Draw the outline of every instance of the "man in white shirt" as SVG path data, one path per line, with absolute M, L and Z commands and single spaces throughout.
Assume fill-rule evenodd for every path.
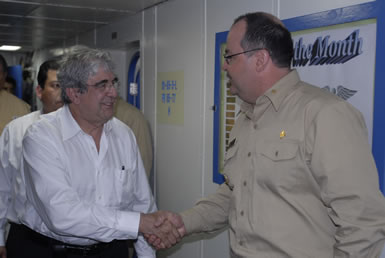
M 57 79 L 57 71 L 59 67 L 58 63 L 52 59 L 43 63 L 40 67 L 38 75 L 38 85 L 36 88 L 36 95 L 42 101 L 43 109 L 18 118 L 7 124 L 0 137 L 0 258 L 6 258 L 6 252 L 4 235 L 6 222 L 7 220 L 12 223 L 10 237 L 7 242 L 7 247 L 19 249 L 21 244 L 18 241 L 17 227 L 20 223 L 19 218 L 24 215 L 25 188 L 20 170 L 22 155 L 22 139 L 27 129 L 31 124 L 39 119 L 41 114 L 49 113 L 58 109 L 63 105 L 61 100 L 60 89 Z
M 62 257 L 73 258 L 77 257 L 126 258 L 128 254 L 126 239 L 136 239 L 135 248 L 139 258 L 155 258 L 155 251 L 144 239 L 142 234 L 153 233 L 164 240 L 167 247 L 180 239 L 178 231 L 167 221 L 165 227 L 155 227 L 154 223 L 162 215 L 158 213 L 146 214 L 157 210 L 155 205 L 134 135 L 129 127 L 119 120 L 113 117 L 114 105 L 116 101 L 118 80 L 113 72 L 113 65 L 108 53 L 100 50 L 84 48 L 73 52 L 64 58 L 58 73 L 58 78 L 62 92 L 63 108 L 46 115 L 27 130 L 23 142 L 24 173 L 27 198 L 25 214 L 22 219 L 26 233 L 39 237 L 38 243 L 33 244 L 29 253 L 35 253 L 40 258 Z

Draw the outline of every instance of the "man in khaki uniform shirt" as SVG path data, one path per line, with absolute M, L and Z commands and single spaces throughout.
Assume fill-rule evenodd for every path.
M 7 75 L 7 64 L 3 56 L 0 54 L 0 135 L 6 125 L 12 120 L 16 118 L 24 115 L 30 113 L 30 107 L 29 105 L 12 94 L 3 89 Z
M 116 102 L 114 116 L 123 122 L 131 128 L 136 138 L 143 162 L 144 167 L 146 171 L 147 177 L 150 178 L 151 169 L 152 169 L 153 156 L 152 143 L 150 131 L 146 120 L 144 116 L 137 108 L 123 100 L 122 98 L 118 97 Z
M 241 113 L 231 133 L 224 169 L 226 182 L 219 187 L 216 193 L 201 200 L 191 209 L 168 218 L 185 233 L 211 232 L 229 226 L 229 232 L 231 257 L 281 258 L 285 257 L 300 258 L 314 257 L 319 258 L 346 257 L 366 258 L 379 257 L 385 242 L 385 200 L 379 188 L 377 171 L 372 157 L 364 120 L 359 111 L 343 100 L 321 89 L 300 81 L 297 71 L 289 69 L 293 55 L 293 45 L 290 33 L 276 17 L 265 13 L 255 13 L 242 16 L 236 19 L 228 35 L 224 66 L 231 83 L 230 91 L 242 99 Z
M 146 119 L 142 113 L 135 107 L 124 100 L 120 97 L 118 97 L 115 105 L 114 116 L 123 122 L 129 127 L 130 127 L 134 134 L 136 139 L 146 173 L 148 179 L 150 180 L 150 176 L 152 167 L 153 157 L 152 141 L 150 132 L 148 124 Z M 129 239 L 129 257 L 134 257 L 133 241 Z

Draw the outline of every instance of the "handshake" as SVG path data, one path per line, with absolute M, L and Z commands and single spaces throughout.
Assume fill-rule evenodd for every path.
M 174 245 L 179 242 L 186 233 L 186 230 L 182 219 L 180 215 L 178 214 L 166 211 L 159 211 L 154 213 L 144 214 L 142 213 L 140 217 L 139 232 L 143 234 L 148 243 L 158 250 L 172 247 Z

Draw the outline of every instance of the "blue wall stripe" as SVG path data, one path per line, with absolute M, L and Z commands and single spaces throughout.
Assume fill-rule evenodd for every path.
M 220 103 L 220 99 L 221 85 L 220 86 L 221 78 L 221 55 L 220 51 L 221 49 L 221 45 L 226 42 L 228 31 L 223 31 L 225 32 L 220 32 L 216 33 L 215 50 L 215 68 L 214 91 L 214 106 L 215 104 L 214 117 L 213 150 L 213 182 L 221 185 L 224 181 L 223 175 L 219 171 L 219 151 L 220 144 L 219 146 L 220 140 L 220 113 L 221 115 L 220 108 L 221 108 Z

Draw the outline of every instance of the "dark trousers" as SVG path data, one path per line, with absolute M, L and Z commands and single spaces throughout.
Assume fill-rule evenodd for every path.
M 127 241 L 123 240 L 116 240 L 110 243 L 101 245 L 101 248 L 93 248 L 91 252 L 83 251 L 82 246 L 79 246 L 69 245 L 42 235 L 34 231 L 23 225 L 11 223 L 11 227 L 6 244 L 7 254 L 7 258 L 80 258 L 84 257 L 93 258 L 128 258 L 128 252 Z

